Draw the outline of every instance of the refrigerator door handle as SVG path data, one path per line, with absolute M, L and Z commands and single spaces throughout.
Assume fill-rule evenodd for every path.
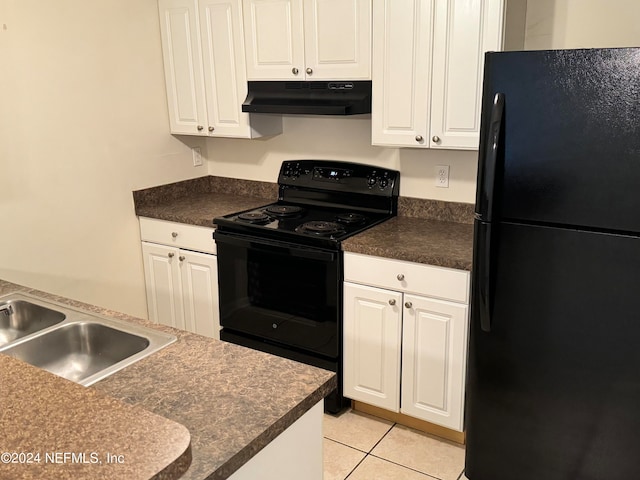
M 494 209 L 494 192 L 499 150 L 500 146 L 505 97 L 503 93 L 496 93 L 493 102 L 490 117 L 487 141 L 485 145 L 484 158 L 484 184 L 482 187 L 482 197 L 484 197 L 485 207 L 483 209 L 483 220 L 491 221 Z
M 474 254 L 476 256 L 474 278 L 475 301 L 480 321 L 481 330 L 485 332 L 491 332 L 492 290 L 492 265 L 491 250 L 492 224 L 478 221 L 476 223 Z

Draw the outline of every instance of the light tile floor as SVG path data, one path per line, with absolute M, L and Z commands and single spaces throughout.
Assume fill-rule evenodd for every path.
M 463 474 L 464 462 L 464 446 L 382 419 L 356 411 L 348 410 L 337 416 L 324 414 L 324 480 L 466 480 Z

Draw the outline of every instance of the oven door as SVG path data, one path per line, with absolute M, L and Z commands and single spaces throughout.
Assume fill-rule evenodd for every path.
M 339 350 L 338 332 L 341 304 L 342 259 L 341 252 L 224 232 L 217 230 L 216 235 L 219 287 L 220 321 L 225 331 L 231 331 L 257 337 L 265 341 L 330 358 L 337 358 Z

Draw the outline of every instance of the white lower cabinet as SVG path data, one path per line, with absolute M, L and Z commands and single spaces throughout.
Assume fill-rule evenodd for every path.
M 191 242 L 203 249 L 209 249 L 206 245 L 208 236 L 212 245 L 212 229 L 143 218 L 140 219 L 145 280 L 149 318 L 153 322 L 214 338 L 219 338 L 219 314 L 217 280 L 217 259 L 214 254 L 188 250 L 184 244 Z
M 469 306 L 468 306 L 469 272 L 346 253 L 345 258 L 344 310 L 344 393 L 346 397 L 396 412 L 399 412 L 459 431 L 463 431 L 464 396 Z M 437 296 L 449 292 L 454 299 L 433 298 L 427 290 L 416 295 L 411 288 L 436 282 L 442 277 L 447 288 L 434 289 Z

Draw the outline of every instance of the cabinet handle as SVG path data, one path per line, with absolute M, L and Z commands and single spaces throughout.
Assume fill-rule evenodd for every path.
M 391 299 L 388 301 L 389 305 L 394 306 L 396 304 L 396 300 L 395 299 Z
M 175 253 L 171 252 L 169 252 L 168 255 L 169 258 L 173 258 L 175 255 Z
M 198 131 L 201 131 L 205 128 L 201 125 L 198 125 L 197 128 Z
M 179 259 L 181 262 L 185 260 L 186 258 L 186 257 L 181 255 L 180 257 L 179 255 Z
M 396 277 L 398 281 L 403 281 L 405 277 L 404 274 L 398 274 L 397 277 Z
M 432 139 L 433 142 L 436 143 L 440 143 L 441 140 L 439 136 L 433 136 Z
M 298 75 L 299 71 L 299 69 L 295 67 L 293 69 L 292 67 L 292 72 L 294 75 Z
M 171 236 L 174 238 L 178 237 L 178 232 L 173 232 L 172 231 Z
M 422 142 L 423 140 L 423 139 L 422 135 L 416 135 L 415 140 L 418 142 Z
M 313 70 L 312 68 L 308 68 L 307 67 L 306 72 L 308 75 L 312 75 L 313 74 Z
M 209 132 L 213 132 L 214 131 L 214 127 L 213 126 L 209 126 L 208 129 Z
M 408 302 L 410 301 L 406 302 L 405 303 L 405 307 L 409 309 L 412 308 L 412 302 Z

